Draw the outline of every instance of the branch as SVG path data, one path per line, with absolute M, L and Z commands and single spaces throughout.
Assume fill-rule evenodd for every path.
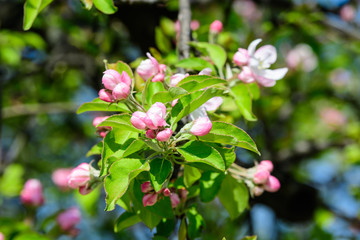
M 36 104 L 27 104 L 19 105 L 3 108 L 2 112 L 3 116 L 4 119 L 14 117 L 28 115 L 44 114 L 58 113 L 71 112 L 75 112 L 77 108 L 78 107 L 74 104 L 70 103 L 64 103 L 59 102 L 59 103 Z
M 178 46 L 179 54 L 179 60 L 190 57 L 190 47 L 188 44 L 189 40 L 190 42 L 191 27 L 190 29 L 191 15 L 190 0 L 179 0 L 179 14 L 178 16 L 180 24 L 180 33 Z

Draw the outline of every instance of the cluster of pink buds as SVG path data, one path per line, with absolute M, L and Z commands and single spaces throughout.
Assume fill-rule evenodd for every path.
M 20 199 L 23 204 L 28 206 L 35 207 L 42 205 L 44 203 L 44 199 L 42 185 L 40 181 L 36 179 L 30 179 L 26 181 L 26 182 L 23 189 L 20 194 Z
M 107 126 L 99 126 L 101 127 L 97 127 L 97 132 L 103 139 L 109 131 L 113 129 L 112 128 Z M 109 116 L 105 116 L 103 117 L 95 117 L 93 121 L 93 126 L 95 127 L 104 121 L 108 118 L 109 118 Z
M 267 87 L 271 87 L 275 85 L 277 80 L 279 80 L 284 77 L 288 70 L 287 68 L 281 68 L 273 70 L 268 68 L 277 60 L 277 55 L 275 47 L 270 45 L 266 45 L 261 47 L 255 51 L 256 47 L 263 40 L 257 39 L 249 44 L 248 49 L 239 48 L 237 52 L 234 54 L 233 59 L 234 63 L 242 68 L 242 72 L 237 76 L 240 80 L 246 83 L 251 83 L 255 81 L 262 86 Z
M 104 101 L 107 102 L 117 102 L 121 100 L 126 99 L 130 93 L 130 90 L 132 81 L 129 75 L 124 71 L 121 74 L 115 70 L 111 69 L 107 69 L 104 73 L 102 80 L 103 86 L 104 84 L 105 89 L 101 89 L 99 92 L 99 98 Z
M 256 167 L 255 165 L 255 171 L 253 175 L 253 181 L 256 186 L 255 186 L 252 191 L 255 196 L 259 196 L 265 191 L 263 190 L 270 192 L 275 192 L 279 190 L 280 188 L 280 183 L 278 179 L 270 174 L 273 170 L 273 166 L 272 162 L 268 160 L 265 160 L 260 162 Z
M 70 235 L 75 237 L 79 233 L 79 229 L 75 228 L 75 227 L 81 220 L 81 214 L 80 210 L 76 207 L 71 207 L 58 215 L 56 219 L 57 222 L 61 230 L 66 233 Z
M 146 113 L 139 111 L 134 112 L 130 120 L 133 126 L 137 128 L 137 129 L 146 130 L 146 137 L 160 141 L 164 142 L 169 140 L 173 133 L 173 131 L 169 128 L 164 128 L 168 125 L 165 120 L 166 112 L 166 107 L 163 103 L 157 102 L 152 105 Z
M 160 191 L 156 192 L 155 191 L 151 185 L 150 181 L 147 181 L 141 185 L 141 191 L 145 194 L 143 198 L 143 203 L 144 207 L 148 206 L 152 206 L 159 200 L 163 197 L 169 197 L 171 202 L 172 208 L 176 208 L 177 206 L 180 202 L 181 201 L 179 195 L 173 191 L 167 188 L 162 188 Z M 186 199 L 187 192 L 185 189 L 186 193 L 184 192 L 180 193 L 182 198 L 182 199 Z M 185 198 L 183 198 L 183 194 L 184 196 Z
M 146 81 L 152 77 L 153 77 L 151 81 L 154 82 L 163 82 L 165 77 L 166 65 L 162 64 L 159 64 L 157 60 L 149 53 L 147 53 L 148 59 L 145 60 L 141 62 L 136 71 L 140 76 L 140 77 Z
M 89 187 L 89 182 L 91 178 L 90 169 L 90 165 L 87 163 L 81 163 L 81 164 L 72 170 L 68 177 L 68 186 L 73 189 L 79 189 L 80 194 L 85 195 L 91 192 L 92 190 L 90 186 Z

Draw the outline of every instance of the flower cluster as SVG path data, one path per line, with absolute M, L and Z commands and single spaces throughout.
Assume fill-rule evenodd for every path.
M 130 121 L 131 121 L 132 125 L 138 129 L 146 130 L 146 137 L 151 139 L 155 139 L 155 136 L 158 141 L 165 141 L 169 140 L 173 133 L 173 131 L 169 128 L 164 128 L 168 125 L 165 120 L 166 112 L 167 111 L 166 106 L 162 103 L 156 101 L 149 109 L 146 113 L 139 111 L 133 113 Z
M 257 39 L 250 43 L 248 49 L 239 48 L 237 52 L 233 55 L 233 62 L 238 66 L 242 67 L 242 70 L 238 76 L 241 81 L 248 83 L 256 82 L 260 85 L 266 87 L 271 87 L 275 85 L 277 80 L 279 80 L 284 77 L 288 70 L 287 68 L 281 68 L 273 70 L 268 68 L 276 61 L 277 55 L 275 47 L 270 45 L 266 45 L 261 47 L 255 51 L 256 47 L 263 40 Z
M 160 191 L 156 192 L 155 191 L 151 185 L 150 181 L 147 181 L 141 185 L 141 191 L 145 194 L 143 198 L 143 203 L 144 207 L 148 206 L 152 206 L 159 200 L 163 197 L 169 197 L 171 202 L 172 208 L 175 208 L 180 202 L 180 198 L 178 194 L 171 190 L 167 188 L 162 188 Z
M 251 170 L 255 170 L 253 174 L 253 181 L 255 185 L 255 186 L 252 191 L 255 196 L 259 196 L 265 191 L 271 192 L 275 192 L 279 190 L 280 188 L 280 183 L 278 179 L 270 174 L 273 170 L 273 165 L 271 161 L 267 160 L 263 160 L 253 169 Z
M 116 102 L 127 98 L 130 93 L 130 90 L 132 81 L 129 75 L 124 71 L 121 74 L 115 70 L 111 69 L 107 69 L 104 73 L 102 80 L 103 86 L 104 84 L 105 89 L 101 89 L 99 92 L 99 98 L 104 101 L 107 102 Z
M 138 67 L 137 72 L 144 81 L 146 81 L 152 77 L 151 81 L 154 82 L 163 82 L 165 77 L 164 72 L 165 74 L 166 69 L 166 65 L 162 64 L 159 64 L 157 60 L 149 53 L 147 53 L 148 59 L 142 61 Z

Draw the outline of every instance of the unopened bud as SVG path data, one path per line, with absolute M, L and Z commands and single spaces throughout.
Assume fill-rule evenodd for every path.
M 199 118 L 194 120 L 193 124 L 189 132 L 194 135 L 197 136 L 203 136 L 207 134 L 211 131 L 212 128 L 212 124 L 209 118 L 207 117 L 201 117 Z
M 99 99 L 103 100 L 101 101 L 110 102 L 114 102 L 115 100 L 115 99 L 110 92 L 106 91 L 105 89 L 101 89 L 99 92 Z
M 268 179 L 268 180 L 264 186 L 264 189 L 269 192 L 276 192 L 280 189 L 280 185 L 281 186 L 279 181 L 276 177 L 272 176 L 271 175 Z
M 249 61 L 250 58 L 247 50 L 245 49 L 239 48 L 237 52 L 234 54 L 233 59 L 234 63 L 239 66 L 247 65 Z
M 215 21 L 211 23 L 210 27 L 210 31 L 214 33 L 218 33 L 217 34 L 221 32 L 223 28 L 223 25 L 221 21 L 217 20 L 215 20 Z
M 158 141 L 164 142 L 169 140 L 173 133 L 173 131 L 169 128 L 168 128 L 164 130 L 159 132 L 157 135 L 157 137 L 156 137 Z
M 111 90 L 113 90 L 117 84 L 119 84 L 121 81 L 121 76 L 116 70 L 110 69 L 105 71 L 103 76 L 102 78 L 102 82 L 106 89 Z
M 128 96 L 130 92 L 130 86 L 122 82 L 117 85 L 116 86 L 113 91 L 112 94 L 115 99 L 118 100 L 126 99 Z
M 159 196 L 155 193 L 147 193 L 149 194 L 145 194 L 143 198 L 143 205 L 144 207 L 148 206 L 152 206 L 157 202 L 157 198 Z

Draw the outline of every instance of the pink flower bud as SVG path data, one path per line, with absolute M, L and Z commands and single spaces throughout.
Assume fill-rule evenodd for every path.
M 212 127 L 212 124 L 209 118 L 207 117 L 201 117 L 199 118 L 194 120 L 193 123 L 193 124 L 190 130 L 190 133 L 196 136 L 203 136 L 207 134 L 211 131 Z
M 143 198 L 143 205 L 144 207 L 149 206 L 153 206 L 157 201 L 158 194 L 154 193 L 147 193 L 149 194 L 145 194 Z
M 4 240 L 5 238 L 4 234 L 0 232 L 0 240 Z
M 185 74 L 177 73 L 170 77 L 170 86 L 173 87 L 174 87 L 185 78 L 188 76 L 189 76 L 189 74 Z
M 166 71 L 167 67 L 165 64 L 160 64 L 159 67 L 159 71 L 160 73 L 164 73 Z
M 202 105 L 205 109 L 207 111 L 214 111 L 220 107 L 220 106 L 223 102 L 223 98 L 221 97 L 214 97 L 210 99 Z
M 250 58 L 247 50 L 245 49 L 239 48 L 237 52 L 234 54 L 233 59 L 234 63 L 239 66 L 247 65 L 249 61 Z
M 153 190 L 153 188 L 150 182 L 151 181 L 148 181 L 142 184 L 141 185 L 141 190 L 143 193 L 147 193 Z
M 130 86 L 122 82 L 117 85 L 116 86 L 113 91 L 112 94 L 115 99 L 118 100 L 126 99 L 128 96 L 130 92 Z
M 269 160 L 264 160 L 260 162 L 258 166 L 259 167 L 260 167 L 268 171 L 269 173 L 273 171 L 273 165 L 271 161 Z
M 243 67 L 242 71 L 238 76 L 239 80 L 243 81 L 245 83 L 250 83 L 255 82 L 255 78 L 250 68 L 245 66 L 246 67 Z
M 113 90 L 117 84 L 119 84 L 121 81 L 121 76 L 116 70 L 110 69 L 105 71 L 102 80 L 102 82 L 106 89 L 111 90 Z
M 61 213 L 57 216 L 56 220 L 60 227 L 63 231 L 68 231 L 74 228 L 81 220 L 81 214 L 79 209 L 75 207 L 72 207 Z
M 173 133 L 173 131 L 169 128 L 168 128 L 164 130 L 159 132 L 157 135 L 157 137 L 156 137 L 158 141 L 164 142 L 169 140 Z
M 163 82 L 165 77 L 166 76 L 162 73 L 159 73 L 157 74 L 153 77 L 151 81 L 154 82 Z
M 93 126 L 95 127 L 104 121 L 108 118 L 109 118 L 109 116 L 105 116 L 103 117 L 95 117 L 93 121 Z
M 73 169 L 68 177 L 68 186 L 74 189 L 85 186 L 90 179 L 90 165 L 87 163 L 82 163 Z
M 353 7 L 353 6 L 346 4 L 348 5 L 344 5 L 340 10 L 340 17 L 345 21 L 350 22 L 354 20 L 356 16 L 356 8 Z
M 100 137 L 105 138 L 105 136 L 106 136 L 108 132 L 106 131 L 100 131 L 99 133 Z
M 159 65 L 156 59 L 151 56 L 150 53 L 146 53 L 149 58 L 141 62 L 136 71 L 140 76 L 142 78 L 146 81 L 151 77 L 158 73 L 159 71 Z
M 99 92 L 99 97 L 102 101 L 109 102 L 113 102 L 115 100 L 111 93 L 110 93 L 104 89 L 101 89 Z
M 164 196 L 167 196 L 165 197 L 170 196 L 171 193 L 169 189 L 167 188 L 166 187 L 163 191 Z
M 91 189 L 88 185 L 87 183 L 85 186 L 83 186 L 79 187 L 79 193 L 82 195 L 86 195 L 90 193 L 93 189 Z
M 146 115 L 146 113 L 138 111 L 137 111 L 133 113 L 131 118 L 130 120 L 133 126 L 138 129 L 146 129 L 145 119 Z
M 26 181 L 26 182 L 23 189 L 20 194 L 20 198 L 21 202 L 25 205 L 32 206 L 39 206 L 43 204 L 44 202 L 44 198 L 43 194 L 42 185 L 40 181 L 36 179 L 30 179 Z
M 130 86 L 132 82 L 132 80 L 128 74 L 127 72 L 123 71 L 121 75 L 121 82 L 122 82 L 127 85 Z
M 159 127 L 163 127 L 167 125 L 166 122 L 160 115 L 156 114 L 147 113 L 146 118 L 145 116 L 144 121 L 147 127 L 154 130 L 158 129 Z
M 154 131 L 152 130 L 147 130 L 145 136 L 146 134 L 146 137 L 151 139 L 155 139 L 156 135 Z
M 55 170 L 52 175 L 52 180 L 60 189 L 65 190 L 69 188 L 68 185 L 68 177 L 70 174 L 72 170 L 73 169 L 65 168 L 61 168 L 56 170 Z
M 264 190 L 262 187 L 257 186 L 255 187 L 254 187 L 252 191 L 255 196 L 259 196 L 263 194 Z
M 204 68 L 204 69 L 200 71 L 198 75 L 209 75 L 210 76 L 212 71 L 211 68 Z
M 254 183 L 257 184 L 265 184 L 267 182 L 270 175 L 270 173 L 266 170 L 261 168 L 257 168 L 253 178 Z
M 178 194 L 174 193 L 171 193 L 170 195 L 170 199 L 172 207 L 173 208 L 175 208 L 180 202 L 180 200 Z
M 268 179 L 268 180 L 264 186 L 264 189 L 269 192 L 276 192 L 280 189 L 280 185 L 281 186 L 279 181 L 276 177 L 272 176 L 271 175 Z
M 171 106 L 172 107 L 174 107 L 177 103 L 179 99 L 176 99 L 172 101 Z
M 162 117 L 163 118 L 165 117 L 166 113 L 167 110 L 165 105 L 164 104 L 160 102 L 157 102 L 155 103 L 151 106 L 147 112 L 147 113 L 156 114 Z
M 222 31 L 223 27 L 223 25 L 221 21 L 217 20 L 215 20 L 215 21 L 211 23 L 210 27 L 210 31 L 214 33 L 220 33 Z
M 190 26 L 191 30 L 196 31 L 200 26 L 200 24 L 198 20 L 192 20 L 190 24 Z

